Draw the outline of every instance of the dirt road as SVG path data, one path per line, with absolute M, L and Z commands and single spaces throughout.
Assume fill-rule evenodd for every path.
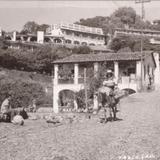
M 118 116 L 122 120 L 114 122 L 109 122 L 106 124 L 102 124 L 98 123 L 96 118 L 89 120 L 85 120 L 81 122 L 55 127 L 48 125 L 45 121 L 41 120 L 32 121 L 30 120 L 25 121 L 25 126 L 15 126 L 11 124 L 0 123 L 0 160 L 53 160 L 57 156 L 64 156 L 71 160 L 108 160 L 131 159 L 139 159 L 148 160 L 152 159 L 156 160 L 160 160 L 160 92 L 156 92 L 136 94 L 122 100 L 120 106 Z

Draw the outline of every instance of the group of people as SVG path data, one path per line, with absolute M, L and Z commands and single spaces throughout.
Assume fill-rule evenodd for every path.
M 11 102 L 13 99 L 11 94 L 8 94 L 4 100 L 1 105 L 0 112 L 0 123 L 1 121 L 6 122 L 11 122 L 15 124 L 18 124 L 23 125 L 24 123 L 24 119 L 27 119 L 28 117 L 26 110 L 23 108 L 13 108 Z M 37 100 L 33 99 L 32 104 L 28 107 L 33 111 L 31 112 L 36 112 L 36 101 Z

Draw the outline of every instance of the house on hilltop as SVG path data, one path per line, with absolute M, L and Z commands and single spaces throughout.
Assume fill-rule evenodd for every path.
M 89 46 L 94 53 L 104 52 L 108 52 L 108 50 L 105 44 L 105 36 L 101 28 L 89 27 L 81 25 L 65 23 L 59 23 L 61 24 L 56 24 L 52 25 L 47 29 L 45 33 L 42 31 L 38 31 L 37 34 L 28 33 L 24 34 L 18 33 L 15 31 L 10 33 L 6 33 L 5 36 L 6 43 L 9 47 L 14 49 L 27 48 L 33 50 L 40 45 L 52 44 L 53 45 L 64 45 L 68 47 L 83 46 Z
M 46 32 L 48 35 L 57 36 L 61 36 L 63 37 L 63 41 L 62 39 L 59 39 L 59 42 L 62 43 L 77 45 L 82 45 L 95 46 L 99 45 L 100 46 L 104 46 L 105 42 L 105 36 L 102 29 L 101 28 L 91 27 L 75 24 L 63 23 L 59 23 L 61 24 L 56 24 L 52 25 L 48 28 Z

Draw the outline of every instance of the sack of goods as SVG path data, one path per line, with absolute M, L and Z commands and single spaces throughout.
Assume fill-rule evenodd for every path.
M 24 120 L 22 116 L 21 115 L 18 115 L 14 116 L 14 117 L 12 121 L 13 124 L 22 125 L 24 124 Z
M 112 80 L 108 80 L 103 82 L 103 86 L 105 86 L 110 87 L 115 86 L 115 82 Z
M 103 87 L 99 88 L 99 92 L 104 93 L 106 93 L 107 97 L 108 96 L 111 94 L 112 90 L 112 89 L 106 86 L 101 86 Z

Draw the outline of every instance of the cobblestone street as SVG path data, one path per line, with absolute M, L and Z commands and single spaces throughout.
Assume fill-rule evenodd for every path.
M 153 92 L 136 94 L 123 99 L 120 104 L 119 108 L 118 116 L 121 120 L 104 124 L 98 123 L 98 121 L 95 117 L 90 120 L 83 120 L 85 121 L 66 125 L 62 125 L 58 127 L 53 127 L 53 125 L 49 125 L 43 120 L 26 120 L 24 126 L 16 126 L 12 124 L 0 123 L 0 160 L 53 160 L 57 156 L 64 156 L 71 160 L 106 160 L 131 159 L 150 159 L 159 160 L 160 158 L 160 95 L 160 91 L 155 91 Z

